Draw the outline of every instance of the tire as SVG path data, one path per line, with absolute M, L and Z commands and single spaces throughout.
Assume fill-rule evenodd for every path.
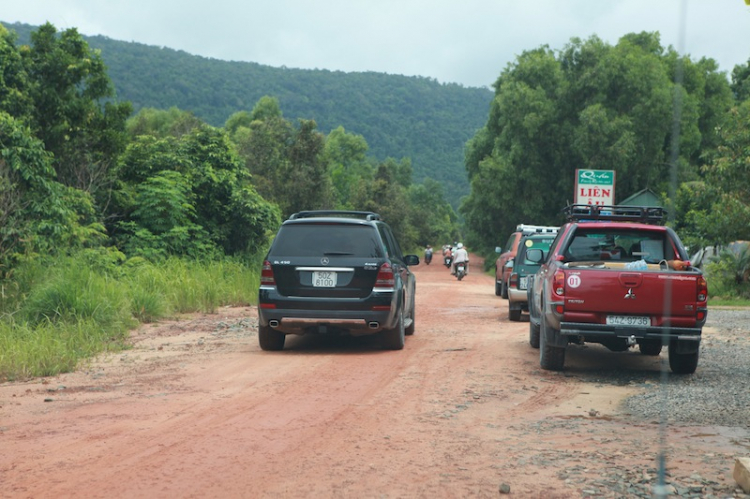
M 460 272 L 457 274 L 457 278 L 459 282 L 460 281 L 463 279 L 464 275 L 464 273 Z
M 669 363 L 671 371 L 676 374 L 693 374 L 696 370 L 699 358 L 699 350 L 697 350 L 693 353 L 677 353 L 677 349 L 678 341 L 671 341 L 669 344 L 668 351 Z
M 509 311 L 508 316 L 510 321 L 518 322 L 521 318 L 521 313 L 522 313 L 520 308 L 518 309 L 510 308 L 510 304 L 509 306 Z
M 540 349 L 540 326 L 535 324 L 530 318 L 529 327 L 529 342 L 531 347 L 536 349 Z
M 563 369 L 565 360 L 566 348 L 553 346 L 547 344 L 546 336 L 548 331 L 554 331 L 547 323 L 546 319 L 543 314 L 541 318 L 540 339 L 540 367 L 545 370 L 560 371 Z
M 405 328 L 405 335 L 410 336 L 414 334 L 415 330 L 415 318 L 416 320 L 415 311 L 415 305 L 412 305 L 412 310 L 410 315 L 411 319 L 411 323 L 409 327 Z
M 501 289 L 501 297 L 505 299 L 509 298 L 508 297 L 508 291 L 507 284 L 503 279 Z
M 497 296 L 501 296 L 502 294 L 502 288 L 500 283 L 496 280 L 495 283 L 495 295 Z
M 384 330 L 382 333 L 382 347 L 389 350 L 400 350 L 404 348 L 405 342 L 405 330 L 404 326 L 403 309 L 399 313 L 397 324 L 394 329 Z
M 645 340 L 639 343 L 639 349 L 641 354 L 649 356 L 657 356 L 661 354 L 662 348 L 662 344 L 661 340 Z
M 269 326 L 259 326 L 258 331 L 259 344 L 261 349 L 265 351 L 278 351 L 283 349 L 285 341 L 286 335 L 274 330 Z

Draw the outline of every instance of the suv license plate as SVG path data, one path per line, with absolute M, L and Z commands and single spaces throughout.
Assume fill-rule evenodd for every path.
M 312 283 L 314 287 L 335 287 L 337 283 L 337 273 L 329 271 L 312 271 Z
M 611 325 L 636 326 L 640 326 L 647 327 L 651 325 L 650 317 L 646 316 L 629 316 L 609 315 L 606 319 L 606 324 Z
M 518 288 L 521 290 L 526 290 L 527 288 L 527 286 L 528 276 L 523 277 L 519 278 L 518 284 Z

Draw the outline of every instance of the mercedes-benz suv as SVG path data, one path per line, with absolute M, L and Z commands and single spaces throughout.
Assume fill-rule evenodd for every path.
M 282 224 L 263 263 L 259 292 L 259 345 L 264 350 L 282 350 L 287 334 L 343 334 L 358 335 L 379 334 L 386 349 L 403 349 L 406 335 L 413 335 L 415 327 L 415 300 L 416 278 L 408 267 L 420 264 L 417 255 L 404 255 L 390 228 L 376 213 L 357 211 L 307 211 L 294 214 Z

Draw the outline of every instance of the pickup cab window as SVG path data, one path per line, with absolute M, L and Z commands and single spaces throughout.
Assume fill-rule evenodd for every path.
M 626 262 L 644 260 L 648 263 L 658 263 L 663 260 L 674 259 L 677 253 L 672 242 L 664 232 L 624 230 L 579 229 L 574 235 L 564 252 L 565 262 L 621 260 Z

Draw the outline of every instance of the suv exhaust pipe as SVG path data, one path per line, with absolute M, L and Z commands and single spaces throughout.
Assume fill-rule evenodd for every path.
M 370 322 L 368 323 L 369 328 L 374 330 L 379 328 L 379 323 L 374 321 Z
M 277 320 L 270 320 L 268 325 L 274 328 L 275 328 L 279 326 L 279 321 Z

